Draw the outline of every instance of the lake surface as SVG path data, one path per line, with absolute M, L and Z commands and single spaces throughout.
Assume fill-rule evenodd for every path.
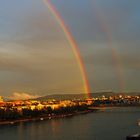
M 118 108 L 108 109 L 94 113 L 85 114 L 72 117 L 68 118 L 61 118 L 52 120 L 48 120 L 35 122 L 22 123 L 14 125 L 2 126 L 0 126 L 0 139 L 3 140 L 124 140 L 127 135 L 136 133 L 140 132 L 140 128 L 137 124 L 139 118 L 140 120 L 140 107 L 130 107 L 126 108 Z

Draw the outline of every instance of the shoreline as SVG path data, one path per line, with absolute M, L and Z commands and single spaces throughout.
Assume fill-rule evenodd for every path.
M 0 126 L 5 125 L 10 125 L 17 124 L 23 122 L 23 123 L 26 122 L 41 121 L 55 119 L 70 117 L 72 117 L 78 115 L 86 114 L 95 112 L 104 110 L 108 109 L 112 109 L 126 107 L 139 107 L 137 106 L 100 106 L 98 107 L 89 107 L 88 110 L 81 111 L 77 111 L 72 113 L 59 114 L 55 115 L 57 114 L 47 115 L 49 114 L 45 115 L 36 117 L 28 118 L 23 118 L 15 120 L 0 121 Z
M 75 113 L 70 113 L 55 115 L 47 115 L 35 117 L 29 118 L 24 118 L 16 120 L 1 121 L 0 122 L 0 126 L 5 125 L 10 125 L 17 124 L 22 122 L 26 122 L 41 121 L 48 120 L 62 118 L 76 116 L 77 115 L 90 113 L 98 111 L 98 109 L 89 109 L 89 110 L 74 112 Z

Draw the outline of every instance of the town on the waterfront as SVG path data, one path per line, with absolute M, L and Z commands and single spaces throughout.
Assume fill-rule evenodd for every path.
M 11 124 L 19 122 L 34 121 L 50 119 L 56 118 L 69 117 L 74 115 L 87 113 L 94 112 L 106 107 L 115 107 L 140 106 L 140 95 L 131 96 L 129 95 L 123 95 L 120 94 L 116 95 L 107 97 L 104 95 L 95 98 L 78 99 L 60 100 L 52 99 L 43 101 L 35 99 L 24 100 L 20 100 L 4 101 L 2 97 L 0 97 L 0 124 Z

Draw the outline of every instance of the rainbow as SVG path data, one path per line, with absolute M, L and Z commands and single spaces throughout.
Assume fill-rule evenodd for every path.
M 65 23 L 63 19 L 56 8 L 52 3 L 50 0 L 43 0 L 45 5 L 46 5 L 56 20 L 57 22 L 60 26 L 67 39 L 68 40 L 73 52 L 79 66 L 80 71 L 82 76 L 83 84 L 85 93 L 87 94 L 87 98 L 91 98 L 91 95 L 90 88 L 87 76 L 86 71 L 84 64 L 84 63 L 80 54 L 80 51 L 77 44 L 70 31 L 68 27 Z
M 94 12 L 95 10 L 97 20 L 100 24 L 101 28 L 106 35 L 107 37 L 108 42 L 108 46 L 111 50 L 112 54 L 112 57 L 114 65 L 118 79 L 119 87 L 121 92 L 123 92 L 125 88 L 124 76 L 123 69 L 121 65 L 119 56 L 117 51 L 113 46 L 113 36 L 111 32 L 110 28 L 109 28 L 104 16 L 102 14 L 98 9 L 96 2 L 96 0 L 93 0 Z

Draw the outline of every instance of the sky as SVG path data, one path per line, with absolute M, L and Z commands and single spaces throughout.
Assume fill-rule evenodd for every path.
M 21 95 L 28 93 L 32 95 L 42 95 L 66 93 L 80 93 L 84 92 L 82 78 L 80 70 L 70 45 L 61 27 L 58 23 L 54 16 L 45 4 L 43 0 L 5 0 L 0 2 L 0 95 L 4 96 Z M 105 91 L 126 92 L 140 91 L 140 55 L 139 57 L 140 49 L 140 7 L 139 9 L 140 1 L 134 0 L 88 0 L 51 0 L 51 1 L 58 11 L 77 43 L 86 69 L 86 73 L 90 84 L 91 92 Z

